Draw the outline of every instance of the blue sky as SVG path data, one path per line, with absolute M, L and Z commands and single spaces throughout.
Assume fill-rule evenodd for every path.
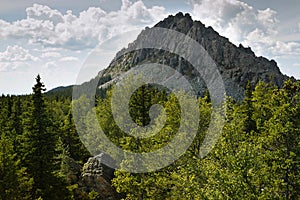
M 134 0 L 67 0 L 63 1 L 59 0 L 1 0 L 0 5 L 0 93 L 8 94 L 23 94 L 31 92 L 31 88 L 34 83 L 34 77 L 39 73 L 48 89 L 63 85 L 74 84 L 80 70 L 85 64 L 87 59 L 91 59 L 90 53 L 95 51 L 95 47 L 111 38 L 118 38 L 119 42 L 112 46 L 101 46 L 110 50 L 108 54 L 103 54 L 103 58 L 98 59 L 96 64 L 99 70 L 103 69 L 118 50 L 134 39 L 139 32 L 146 26 L 151 26 L 171 14 L 175 14 L 180 11 L 190 13 L 195 20 L 200 20 L 207 26 L 211 26 L 222 35 L 229 38 L 231 42 L 237 45 L 241 43 L 245 46 L 250 46 L 257 55 L 276 60 L 282 72 L 300 79 L 300 16 L 299 12 L 300 4 L 299 0 L 289 0 L 285 1 L 277 0 L 272 1 L 250 0 Z

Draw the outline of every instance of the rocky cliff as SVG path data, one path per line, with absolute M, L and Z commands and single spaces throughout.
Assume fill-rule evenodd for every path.
M 250 47 L 246 48 L 241 45 L 237 47 L 226 38 L 221 36 L 215 31 L 211 27 L 207 27 L 199 21 L 193 21 L 189 14 L 178 13 L 174 16 L 170 16 L 157 24 L 153 27 L 158 27 L 170 29 L 180 32 L 189 36 L 201 44 L 215 62 L 224 82 L 226 94 L 238 100 L 243 99 L 244 89 L 249 80 L 254 85 L 260 80 L 266 82 L 274 82 L 277 86 L 281 87 L 283 83 L 288 77 L 282 74 L 274 60 L 269 60 L 263 57 L 257 57 Z M 158 63 L 170 66 L 178 71 L 185 76 L 196 90 L 199 95 L 203 95 L 206 89 L 206 86 L 200 75 L 196 73 L 190 63 L 176 55 L 163 50 L 151 49 L 143 49 L 128 53 L 118 57 L 127 49 L 123 49 L 118 53 L 116 57 L 107 68 L 101 71 L 98 75 L 102 81 L 106 77 L 110 77 L 108 82 L 101 82 L 98 87 L 103 88 L 119 80 L 123 73 L 132 68 L 145 63 Z M 145 36 L 145 29 L 133 43 L 129 44 L 129 48 L 138 43 L 139 40 L 143 40 Z

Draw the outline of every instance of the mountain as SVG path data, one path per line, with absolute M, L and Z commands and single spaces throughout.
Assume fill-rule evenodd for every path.
M 215 62 L 224 82 L 225 86 L 226 94 L 238 100 L 243 99 L 244 89 L 249 80 L 254 85 L 260 80 L 266 82 L 274 82 L 277 86 L 281 87 L 283 83 L 288 77 L 282 74 L 274 60 L 269 60 L 263 57 L 257 57 L 251 49 L 250 47 L 246 48 L 240 45 L 238 47 L 233 44 L 226 38 L 221 36 L 211 27 L 207 27 L 199 21 L 193 21 L 189 14 L 178 13 L 174 16 L 171 15 L 154 26 L 155 27 L 171 29 L 187 35 L 201 44 Z M 182 60 L 179 56 L 162 50 L 150 49 L 143 49 L 131 52 L 120 57 L 118 55 L 127 50 L 123 48 L 117 55 L 115 60 L 105 69 L 98 74 L 99 77 L 112 77 L 110 83 L 118 81 L 120 76 L 129 69 L 140 65 L 140 64 L 157 62 L 158 63 L 167 65 L 175 69 L 185 76 L 197 90 L 199 95 L 203 95 L 206 87 L 204 82 L 195 71 L 190 63 L 185 60 Z M 133 43 L 128 46 L 132 48 L 140 40 L 142 40 L 146 37 L 143 31 Z M 98 86 L 102 87 L 108 83 L 104 83 Z
M 134 48 L 134 46 L 147 37 L 147 31 L 159 27 L 174 30 L 187 35 L 198 42 L 207 52 L 214 61 L 222 77 L 227 95 L 232 97 L 237 100 L 242 100 L 246 84 L 249 80 L 254 86 L 260 80 L 266 82 L 272 82 L 280 88 L 284 81 L 290 77 L 282 74 L 279 69 L 276 62 L 263 57 L 257 57 L 250 47 L 245 48 L 240 44 L 238 47 L 230 42 L 229 39 L 219 35 L 212 27 L 207 27 L 199 21 L 193 21 L 189 14 L 184 15 L 180 12 L 174 16 L 171 15 L 158 23 L 152 28 L 147 28 L 141 32 L 135 41 L 130 44 L 127 49 L 121 50 L 107 68 L 99 72 L 96 78 L 90 81 L 90 84 L 95 83 L 95 80 L 100 80 L 98 83 L 98 89 L 106 88 L 114 83 L 119 81 L 123 74 L 130 69 L 134 68 L 138 70 L 139 65 L 147 63 L 157 63 L 167 65 L 175 69 L 189 81 L 200 97 L 206 90 L 206 85 L 200 74 L 193 70 L 193 66 L 188 61 L 173 53 L 167 51 L 154 49 L 142 49 L 123 54 L 130 48 Z M 84 89 L 90 89 L 89 83 L 85 83 Z
M 46 92 L 46 96 L 53 99 L 64 98 L 70 98 L 72 97 L 73 85 L 69 85 L 71 86 L 61 86 L 50 90 Z

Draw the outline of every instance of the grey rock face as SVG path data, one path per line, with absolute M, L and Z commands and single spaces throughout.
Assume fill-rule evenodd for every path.
M 248 81 L 255 85 L 260 80 L 266 82 L 274 82 L 277 86 L 281 87 L 283 83 L 288 77 L 282 74 L 274 60 L 269 60 L 263 57 L 257 57 L 250 48 L 246 48 L 241 45 L 238 47 L 233 44 L 226 38 L 221 36 L 215 31 L 211 27 L 207 27 L 199 21 L 193 21 L 189 14 L 178 13 L 174 16 L 170 16 L 154 26 L 174 30 L 185 34 L 192 38 L 201 44 L 215 62 L 222 76 L 224 82 L 227 95 L 232 97 L 237 100 L 242 100 L 244 93 L 244 89 Z M 99 76 L 109 76 L 113 79 L 106 83 L 102 83 L 107 85 L 117 82 L 122 74 L 128 70 L 141 64 L 148 63 L 157 63 L 167 65 L 175 69 L 187 78 L 199 95 L 203 95 L 206 89 L 206 85 L 202 79 L 201 74 L 197 74 L 192 65 L 177 55 L 162 50 L 148 49 L 143 49 L 122 55 L 125 50 L 121 50 L 116 57 L 107 68 L 99 73 Z M 143 40 L 145 37 L 145 31 L 142 31 L 137 40 L 130 44 L 129 43 L 129 48 L 137 44 L 139 40 Z
M 83 170 L 83 177 L 88 176 L 101 176 L 108 182 L 109 182 L 113 179 L 114 175 L 114 169 L 113 169 L 109 167 L 102 163 L 108 163 L 106 162 L 112 163 L 115 161 L 109 156 L 106 154 L 102 153 L 98 155 L 90 158 L 89 158 L 86 164 L 84 165 Z
M 108 156 L 109 155 L 103 154 L 101 154 L 94 157 L 89 158 L 88 162 L 84 164 L 82 175 L 81 186 L 85 187 L 85 191 L 89 192 L 93 191 L 98 192 L 102 199 L 119 199 L 119 194 L 117 194 L 115 190 L 111 185 L 111 180 L 113 179 L 114 175 L 114 169 L 112 169 L 108 167 L 104 164 L 103 163 L 109 162 L 113 162 L 113 159 Z

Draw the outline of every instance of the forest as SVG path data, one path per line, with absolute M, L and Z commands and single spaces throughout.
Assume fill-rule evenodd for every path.
M 148 199 L 166 199 L 170 200 L 195 199 L 300 199 L 300 82 L 287 80 L 281 89 L 270 83 L 259 82 L 255 85 L 247 84 L 244 101 L 238 102 L 227 96 L 225 123 L 222 133 L 212 151 L 204 158 L 199 158 L 199 148 L 207 131 L 212 109 L 212 105 L 208 93 L 203 97 L 198 98 L 200 116 L 197 134 L 190 147 L 180 158 L 170 165 L 157 171 L 142 173 L 131 173 L 120 170 L 115 171 L 111 184 L 123 199 L 131 200 Z M 73 101 L 71 96 L 63 95 L 47 94 L 40 76 L 38 75 L 31 95 L 1 95 L 0 103 L 0 199 L 4 200 L 35 199 L 43 200 L 70 199 L 102 199 L 100 194 L 94 191 L 87 191 L 80 188 L 77 182 L 72 179 L 72 168 L 69 161 L 75 162 L 82 167 L 92 155 L 81 142 L 73 119 L 72 106 L 76 104 L 84 105 L 89 99 L 83 96 Z M 130 114 L 134 122 L 142 126 L 149 124 L 149 110 L 152 104 L 159 104 L 163 106 L 167 116 L 166 123 L 160 132 L 153 137 L 140 139 L 131 136 L 123 132 L 116 124 L 110 107 L 112 88 L 108 89 L 105 94 L 97 97 L 94 109 L 97 114 L 98 122 L 109 139 L 118 146 L 131 152 L 147 152 L 160 148 L 169 142 L 176 135 L 180 122 L 180 106 L 175 95 L 162 90 L 150 85 L 144 85 L 133 94 L 130 100 Z M 85 119 L 88 124 L 92 120 L 88 114 Z M 87 136 L 94 130 L 86 128 Z

